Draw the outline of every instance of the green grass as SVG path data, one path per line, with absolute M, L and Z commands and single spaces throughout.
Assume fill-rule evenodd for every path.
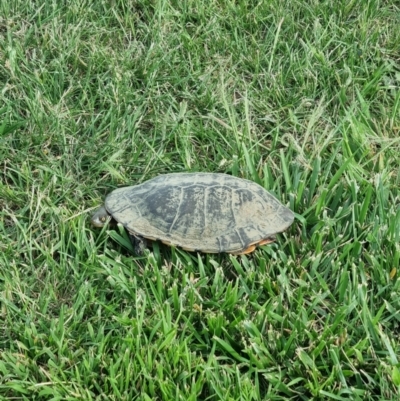
M 400 171 L 400 9 L 396 2 L 377 1 L 181 1 L 117 0 L 110 2 L 35 2 L 31 0 L 0 2 L 0 400 L 396 400 L 400 398 Z M 273 245 L 262 247 L 251 256 L 197 255 L 159 245 L 141 259 L 132 254 L 123 231 L 92 229 L 89 216 L 114 187 L 139 183 L 162 173 L 182 171 L 224 172 L 257 181 L 296 213 L 296 221 Z

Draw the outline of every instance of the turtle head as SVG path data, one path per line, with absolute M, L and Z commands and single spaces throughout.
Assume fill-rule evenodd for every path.
M 104 206 L 103 206 L 97 210 L 93 215 L 91 218 L 91 222 L 93 226 L 101 228 L 102 227 L 111 219 L 111 217 Z

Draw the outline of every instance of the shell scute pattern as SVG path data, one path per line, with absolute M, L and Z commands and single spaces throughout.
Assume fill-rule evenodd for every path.
M 203 173 L 178 173 L 159 176 L 140 185 L 118 189 L 109 194 L 105 203 L 106 209 L 116 220 L 124 225 L 131 233 L 151 239 L 159 239 L 165 243 L 179 246 L 185 249 L 214 253 L 219 252 L 239 252 L 252 244 L 256 244 L 276 233 L 283 231 L 293 222 L 293 213 L 260 186 L 250 181 L 223 174 Z

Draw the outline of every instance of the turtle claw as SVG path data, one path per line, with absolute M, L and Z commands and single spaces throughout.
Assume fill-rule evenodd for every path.
M 143 256 L 145 253 L 146 248 L 147 250 L 147 241 L 145 238 L 133 235 L 134 234 L 129 234 L 129 237 L 132 244 L 134 248 L 135 254 L 139 256 Z

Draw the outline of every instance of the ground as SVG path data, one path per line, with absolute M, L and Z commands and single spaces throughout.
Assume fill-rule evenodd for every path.
M 400 383 L 399 346 L 400 165 L 400 10 L 396 2 L 378 1 L 187 1 L 139 0 L 44 2 L 0 2 L 0 400 L 398 400 Z M 161 173 L 185 171 L 223 172 L 259 183 L 297 214 L 294 224 L 273 243 L 248 256 L 200 255 L 156 245 L 145 257 L 136 257 L 123 229 L 93 229 L 89 217 L 113 188 L 142 182 Z

